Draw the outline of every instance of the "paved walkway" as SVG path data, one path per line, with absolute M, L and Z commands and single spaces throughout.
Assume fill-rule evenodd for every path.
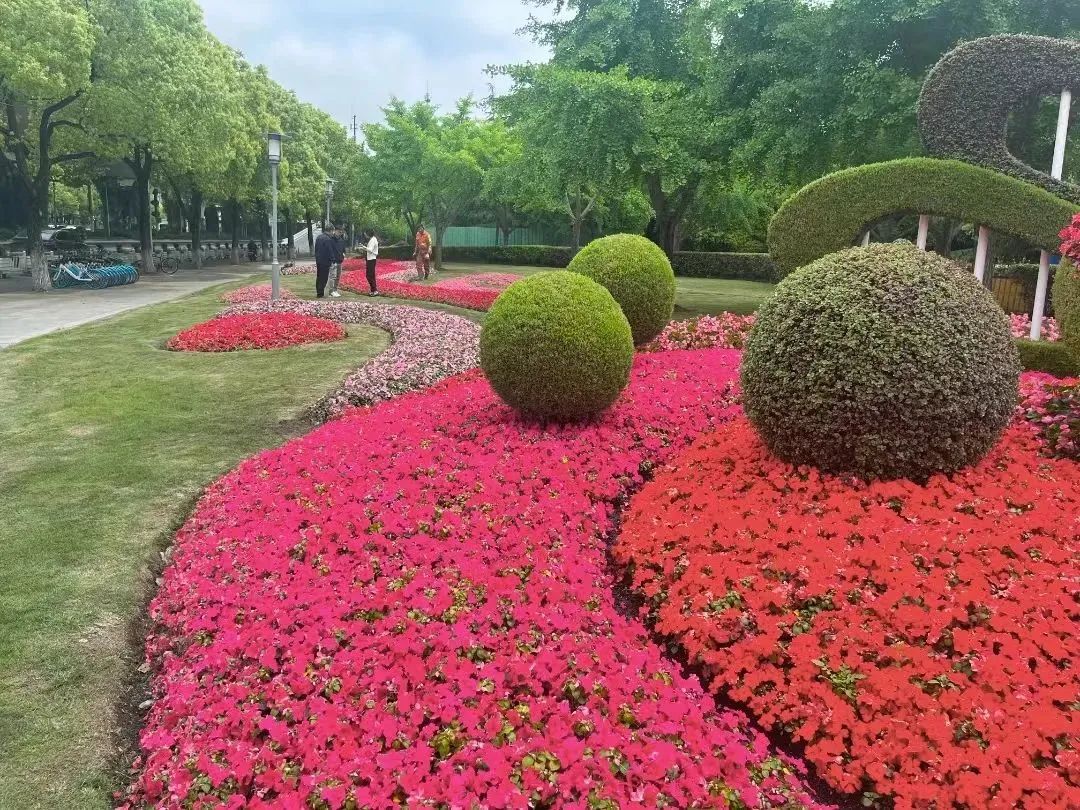
M 54 290 L 46 294 L 32 292 L 29 277 L 0 279 L 0 349 L 45 334 L 113 316 L 134 309 L 175 299 L 227 281 L 262 272 L 269 281 L 270 266 L 248 264 L 239 267 L 226 265 L 194 270 L 182 269 L 175 276 L 145 275 L 135 284 L 101 290 L 70 289 Z

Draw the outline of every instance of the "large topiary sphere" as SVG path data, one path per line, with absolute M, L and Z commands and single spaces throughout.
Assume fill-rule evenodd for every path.
M 1080 359 L 1080 269 L 1072 261 L 1063 258 L 1056 272 L 1052 295 L 1055 315 L 1062 333 L 1061 339 L 1065 345 L 1077 359 Z
M 642 345 L 657 337 L 670 321 L 674 310 L 675 279 L 671 264 L 663 250 L 645 237 L 627 234 L 619 234 L 595 240 L 578 253 L 569 266 L 570 271 L 587 276 L 605 287 L 618 303 L 630 324 L 635 345 Z
M 746 412 L 770 449 L 782 459 L 836 473 L 853 473 L 864 478 L 909 478 L 921 481 L 938 472 L 952 472 L 979 461 L 995 444 L 1011 419 L 1018 398 L 1019 358 L 1005 314 L 969 271 L 933 253 L 921 252 L 910 245 L 894 244 L 851 249 L 827 256 L 789 275 L 760 310 L 743 359 L 742 380 Z
M 512 284 L 496 300 L 487 315 L 480 337 L 480 363 L 493 388 L 505 402 L 529 417 L 565 422 L 598 414 L 613 404 L 628 382 L 634 351 L 630 326 L 612 295 L 597 283 L 581 275 L 563 270 L 533 276 Z

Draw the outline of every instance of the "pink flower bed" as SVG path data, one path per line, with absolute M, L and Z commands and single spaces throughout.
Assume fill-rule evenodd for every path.
M 388 331 L 394 341 L 389 349 L 350 375 L 338 389 L 320 402 L 313 411 L 317 419 L 324 420 L 338 416 L 349 407 L 372 405 L 404 393 L 425 388 L 446 378 L 476 367 L 479 362 L 479 327 L 476 323 L 453 314 L 407 306 L 394 306 L 342 301 L 297 301 L 272 303 L 266 302 L 233 308 L 225 314 L 247 312 L 287 312 L 329 319 L 341 323 L 366 324 Z
M 1024 375 L 1021 384 L 1021 403 L 1018 410 L 1020 415 L 1040 437 L 1044 454 L 1053 457 L 1070 459 L 1080 462 L 1080 379 L 1072 378 L 1060 379 L 1048 374 L 1034 373 Z
M 1031 319 L 1029 315 L 1014 314 L 1010 316 L 1012 334 L 1015 339 L 1026 339 L 1030 337 Z M 1055 342 L 1060 340 L 1060 331 L 1057 321 L 1052 317 L 1043 317 L 1042 323 L 1041 339 L 1048 342 Z
M 644 351 L 669 351 L 683 349 L 725 348 L 734 349 L 742 349 L 755 322 L 755 315 L 741 316 L 730 313 L 723 313 L 717 316 L 708 315 L 685 321 L 671 322 L 653 342 L 646 347 Z
M 641 354 L 625 396 L 600 422 L 549 431 L 519 423 L 476 373 L 332 422 L 303 439 L 253 458 L 213 486 L 178 535 L 175 553 L 150 612 L 157 626 L 147 642 L 155 698 L 142 737 L 143 754 L 125 806 L 290 808 L 423 807 L 471 808 L 576 807 L 816 807 L 792 761 L 776 753 L 740 712 L 717 710 L 696 681 L 683 676 L 640 627 L 616 610 L 603 537 L 614 529 L 615 503 L 643 481 L 641 474 L 732 414 L 737 352 Z
M 315 263 L 307 263 L 301 264 L 297 263 L 290 267 L 283 267 L 280 272 L 284 276 L 315 274 L 317 269 Z
M 398 261 L 379 263 L 376 272 L 379 292 L 393 297 L 441 303 L 486 312 L 501 292 L 520 277 L 512 274 L 500 273 L 486 273 L 444 280 L 428 285 L 414 283 L 417 277 L 414 264 Z M 367 293 L 369 289 L 363 262 L 357 259 L 345 261 L 340 286 L 353 292 Z
M 271 301 L 272 287 L 269 283 L 244 287 L 224 294 L 220 297 L 223 302 L 231 304 L 240 304 L 267 301 Z M 282 300 L 291 300 L 297 298 L 291 291 L 283 289 L 280 291 Z
M 338 323 L 309 315 L 283 311 L 264 312 L 254 313 L 229 313 L 185 330 L 168 341 L 167 348 L 174 351 L 201 352 L 226 352 L 257 349 L 279 349 L 311 343 L 332 342 L 344 339 L 347 335 Z

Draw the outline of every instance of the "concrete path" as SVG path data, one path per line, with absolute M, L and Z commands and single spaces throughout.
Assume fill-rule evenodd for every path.
M 195 270 L 181 269 L 175 276 L 145 275 L 135 284 L 101 290 L 70 289 L 56 290 L 44 294 L 32 292 L 29 277 L 0 279 L 0 349 L 37 336 L 106 318 L 134 309 L 175 299 L 224 282 L 262 273 L 269 282 L 270 266 L 248 264 L 237 267 L 226 265 Z

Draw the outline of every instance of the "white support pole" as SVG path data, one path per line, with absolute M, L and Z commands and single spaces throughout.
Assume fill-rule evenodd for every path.
M 1040 264 L 1030 334 L 1030 339 L 1034 341 L 1040 341 L 1049 279 L 1049 266 L 1050 256 L 1048 252 L 1042 250 L 1040 258 Z
M 868 229 L 864 235 L 862 241 L 862 247 L 869 247 L 871 238 L 871 233 Z
M 1051 174 L 1054 179 L 1060 180 L 1063 174 L 1065 153 L 1072 100 L 1071 90 L 1063 88 L 1060 99 L 1059 111 Z M 1030 339 L 1037 341 L 1041 338 L 1042 320 L 1045 312 L 1047 292 L 1049 284 L 1049 254 L 1044 250 L 1040 257 L 1040 267 L 1031 324 Z
M 919 250 L 923 251 L 927 250 L 928 234 L 930 219 L 929 215 L 920 215 L 919 220 L 917 246 Z
M 982 284 L 985 280 L 989 251 L 989 240 L 990 232 L 988 228 L 980 225 L 976 250 L 974 272 L 976 277 Z

